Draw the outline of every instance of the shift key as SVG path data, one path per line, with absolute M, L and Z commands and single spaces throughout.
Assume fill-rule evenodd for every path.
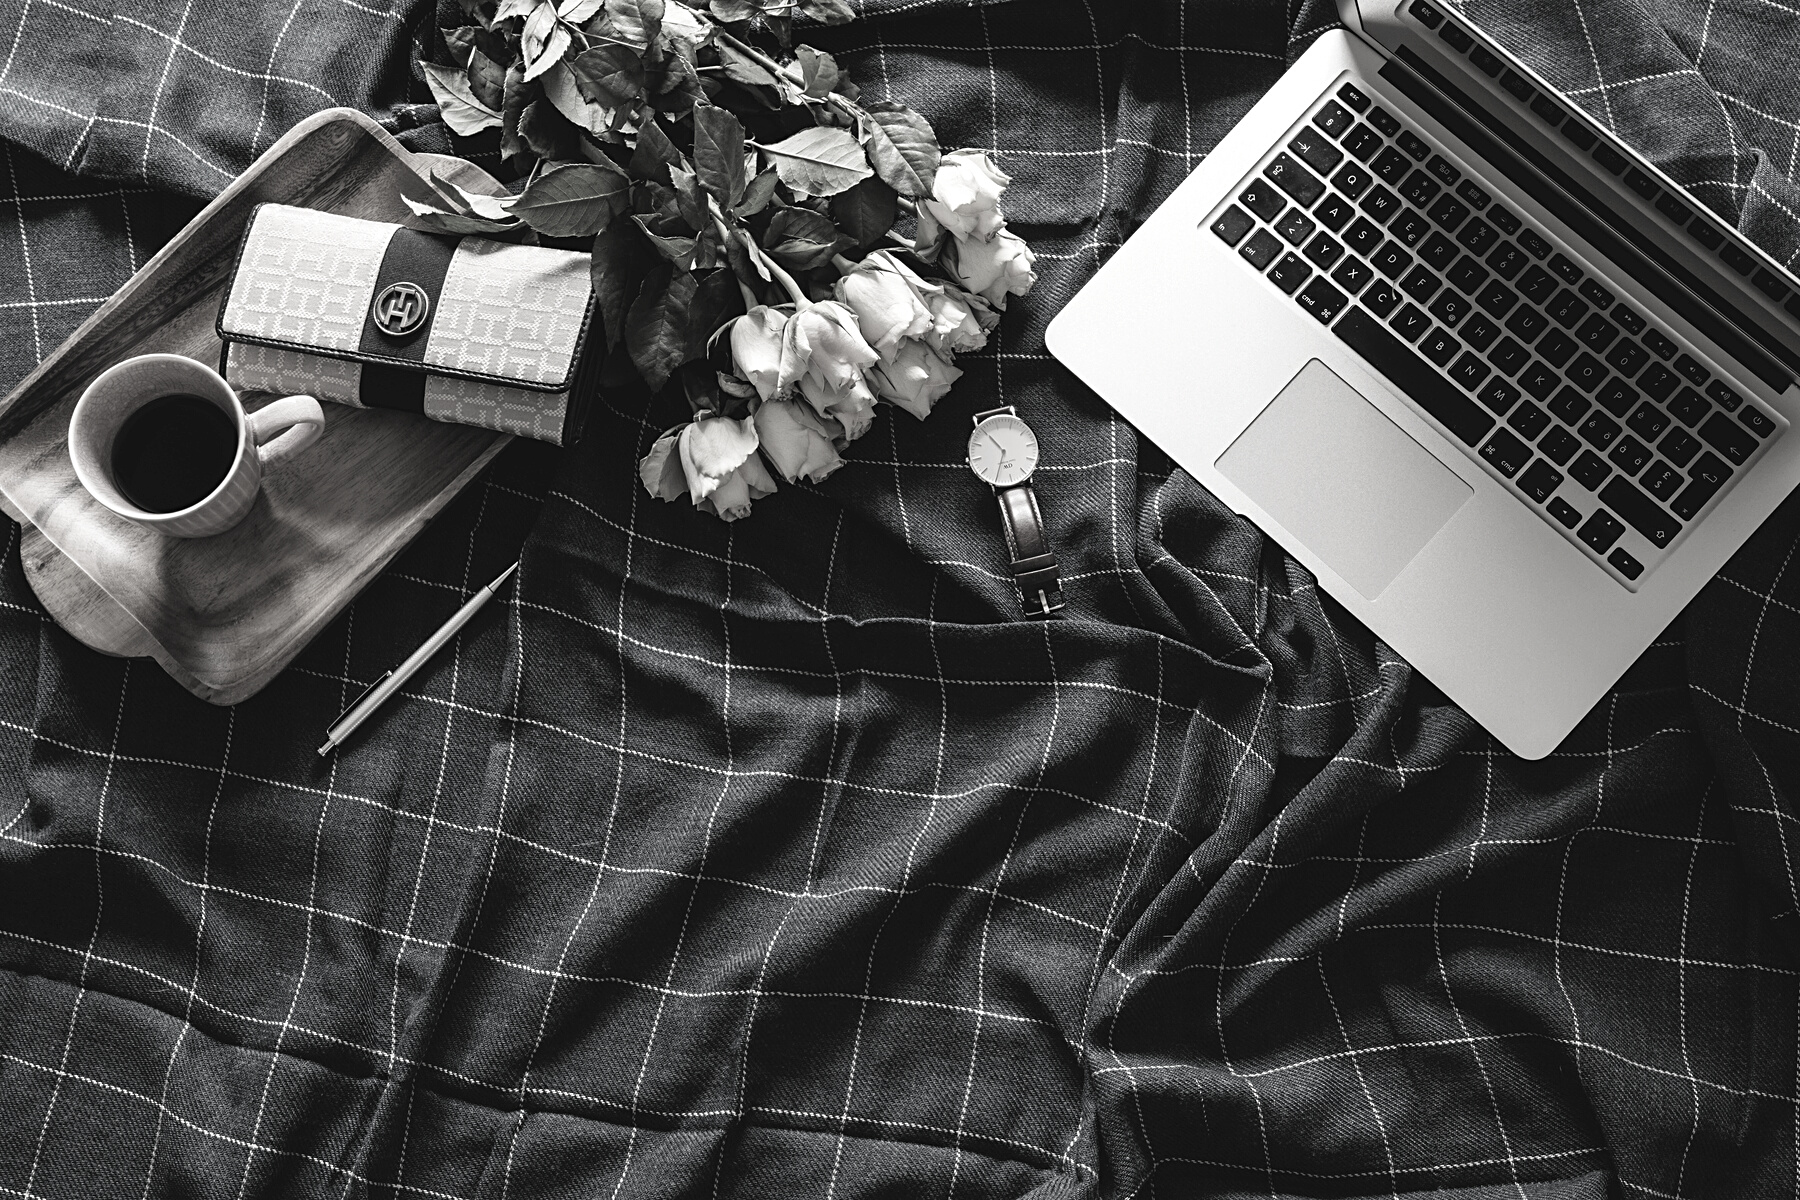
M 1264 171 L 1265 175 L 1304 207 L 1310 207 L 1325 191 L 1324 183 L 1288 154 L 1284 152 L 1277 155 Z
M 1615 474 L 1600 492 L 1599 497 L 1604 504 L 1658 548 L 1666 548 L 1680 531 L 1681 523 L 1673 518 L 1645 493 L 1622 476 Z
M 1496 423 L 1494 418 L 1362 309 L 1352 305 L 1333 327 L 1335 333 L 1395 386 L 1468 446 L 1476 446 Z

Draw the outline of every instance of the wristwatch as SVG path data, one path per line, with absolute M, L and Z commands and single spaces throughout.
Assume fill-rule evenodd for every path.
M 1039 450 L 1036 435 L 1011 405 L 975 414 L 967 461 L 976 476 L 994 488 L 1011 561 L 1011 572 L 1021 596 L 1024 615 L 1033 618 L 1045 618 L 1064 607 L 1056 559 L 1051 551 L 1030 477 L 1038 462 Z

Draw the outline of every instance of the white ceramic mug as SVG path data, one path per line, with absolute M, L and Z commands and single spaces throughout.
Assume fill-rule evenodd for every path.
M 161 353 L 136 356 L 107 369 L 90 384 L 76 405 L 70 421 L 68 444 L 77 479 L 96 500 L 121 517 L 169 536 L 191 538 L 210 536 L 231 529 L 247 515 L 259 492 L 263 468 L 303 451 L 323 433 L 325 418 L 320 404 L 312 396 L 288 396 L 249 414 L 234 390 L 210 367 L 182 355 Z M 222 481 L 205 498 L 186 508 L 170 512 L 151 512 L 135 506 L 122 492 L 113 478 L 112 458 L 115 439 L 127 418 L 152 399 L 181 392 L 204 398 L 219 407 L 232 421 L 237 433 L 236 454 Z

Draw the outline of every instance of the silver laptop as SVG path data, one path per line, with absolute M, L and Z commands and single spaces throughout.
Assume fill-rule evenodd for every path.
M 1338 0 L 1348 29 L 1322 35 L 1048 327 L 1050 351 L 1231 508 L 1254 522 L 1316 575 L 1320 585 L 1519 756 L 1548 755 L 1799 481 L 1800 282 L 1552 89 L 1482 31 L 1435 0 Z

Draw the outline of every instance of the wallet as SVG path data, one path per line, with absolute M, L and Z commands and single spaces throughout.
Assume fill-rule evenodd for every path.
M 233 278 L 219 312 L 216 329 L 222 342 L 221 373 L 235 389 L 301 394 L 356 407 L 395 409 L 563 445 L 575 442 L 599 381 L 599 355 L 588 353 L 595 308 L 588 253 L 425 232 L 408 227 L 267 202 L 254 209 L 240 245 Z

